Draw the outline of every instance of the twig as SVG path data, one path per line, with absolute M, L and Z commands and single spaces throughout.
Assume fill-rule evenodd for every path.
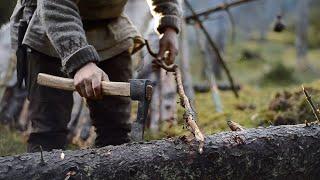
M 204 16 L 204 17 L 209 15 L 210 14 L 218 11 L 222 11 L 232 7 L 235 6 L 242 5 L 240 4 L 251 2 L 257 0 L 239 0 L 229 3 L 222 3 L 216 6 L 215 7 L 202 12 L 193 14 L 189 16 L 185 17 L 185 19 L 187 22 L 191 20 L 196 20 L 201 17 Z
M 312 109 L 313 113 L 315 116 L 318 122 L 320 122 L 320 118 L 318 113 L 317 110 L 317 109 L 314 104 L 311 97 L 308 93 L 306 89 L 305 89 L 303 85 L 302 84 L 302 88 L 307 100 L 310 105 Z
M 228 15 L 231 26 L 231 43 L 234 43 L 235 41 L 236 34 L 235 27 L 236 27 L 235 25 L 235 21 L 233 16 L 229 9 L 227 7 L 226 11 L 227 15 Z
M 195 20 L 198 24 L 200 28 L 201 28 L 209 43 L 212 48 L 216 54 L 217 56 L 217 58 L 220 63 L 225 71 L 231 86 L 234 93 L 237 98 L 239 97 L 238 92 L 235 86 L 233 78 L 231 75 L 230 71 L 227 66 L 224 60 L 221 55 L 219 50 L 213 40 L 204 26 L 197 16 L 195 16 Z M 185 1 L 185 3 L 188 8 L 192 13 L 193 15 L 197 15 L 196 14 L 190 3 L 186 0 Z
M 174 73 L 177 84 L 178 93 L 180 97 L 180 102 L 181 106 L 185 108 L 184 116 L 184 120 L 185 118 L 187 124 L 190 126 L 191 130 L 195 137 L 200 143 L 200 149 L 199 147 L 200 154 L 203 150 L 204 140 L 204 136 L 201 132 L 195 121 L 195 113 L 192 108 L 189 100 L 185 93 L 183 86 L 181 74 L 180 70 L 177 65 L 176 67 L 175 65 L 175 73 Z
M 175 77 L 175 79 L 177 86 L 178 94 L 180 98 L 180 104 L 185 110 L 183 117 L 186 123 L 190 129 L 189 129 L 199 143 L 199 153 L 203 153 L 204 140 L 204 136 L 197 125 L 195 121 L 195 113 L 193 110 L 189 100 L 185 93 L 182 80 L 181 72 L 177 65 L 175 64 L 170 65 L 166 65 L 163 60 L 157 58 L 157 54 L 152 51 L 149 44 L 147 40 L 145 40 L 145 43 L 150 54 L 150 55 L 154 57 L 153 63 L 159 67 L 164 69 L 168 72 L 173 72 Z
M 40 153 L 41 159 L 39 164 L 42 166 L 46 165 L 45 164 L 43 153 L 43 149 L 41 145 L 39 146 L 40 148 Z
M 237 123 L 230 120 L 227 120 L 227 123 L 229 127 L 232 131 L 243 131 L 244 129 L 241 125 Z

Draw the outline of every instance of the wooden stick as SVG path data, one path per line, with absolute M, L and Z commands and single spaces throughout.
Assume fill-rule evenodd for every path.
M 307 100 L 310 105 L 312 109 L 313 113 L 315 116 L 318 122 L 320 121 L 320 119 L 319 115 L 317 111 L 317 109 L 314 104 L 311 97 L 308 93 L 306 89 L 305 89 L 303 85 L 302 84 L 302 88 Z
M 186 94 L 184 90 L 181 73 L 180 68 L 179 70 L 178 65 L 174 64 L 170 65 L 165 65 L 164 60 L 158 59 L 157 58 L 157 54 L 153 52 L 147 40 L 145 40 L 145 43 L 150 55 L 154 57 L 153 63 L 159 67 L 164 69 L 169 72 L 173 72 L 175 77 L 175 80 L 177 84 L 177 88 L 178 94 L 180 98 L 180 104 L 185 110 L 183 118 L 190 129 L 189 129 L 199 143 L 199 153 L 203 153 L 204 140 L 205 138 L 203 134 L 196 123 L 195 118 L 195 112 L 194 112 L 189 99 Z
M 214 13 L 220 11 L 226 10 L 234 6 L 236 6 L 240 5 L 244 3 L 252 2 L 257 0 L 240 0 L 229 3 L 222 3 L 218 5 L 213 8 L 207 10 L 199 13 L 193 14 L 184 18 L 186 19 L 184 20 L 188 21 L 192 20 L 196 20 L 196 18 L 199 18 L 203 16 L 207 16 L 212 13 Z
M 199 145 L 199 153 L 201 153 L 203 152 L 204 140 L 205 138 L 203 134 L 200 130 L 198 126 L 195 121 L 195 113 L 192 108 L 189 100 L 185 93 L 183 86 L 181 74 L 180 70 L 177 65 L 176 67 L 175 65 L 175 73 L 174 71 L 175 78 L 177 85 L 178 93 L 180 98 L 180 102 L 181 106 L 185 108 L 184 117 L 185 120 L 188 125 L 191 129 L 191 131 L 194 135 L 196 139 L 200 144 Z
M 38 76 L 37 83 L 41 85 L 58 89 L 66 90 L 71 91 L 75 91 L 75 89 L 73 79 L 59 77 L 47 74 L 41 73 L 39 73 Z M 102 91 L 103 95 L 117 96 L 121 96 L 130 97 L 130 83 L 120 82 L 102 82 Z

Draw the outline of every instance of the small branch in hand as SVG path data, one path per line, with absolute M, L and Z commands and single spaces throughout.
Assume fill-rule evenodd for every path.
M 315 116 L 318 122 L 320 122 L 320 118 L 318 113 L 317 110 L 317 109 L 314 104 L 311 97 L 307 91 L 302 84 L 302 88 L 307 100 L 310 105 L 312 109 L 313 113 Z
M 203 152 L 204 140 L 204 136 L 197 125 L 195 121 L 195 113 L 192 108 L 189 100 L 185 93 L 183 86 L 181 74 L 180 70 L 176 64 L 174 75 L 175 73 L 175 78 L 177 85 L 178 93 L 180 98 L 180 102 L 181 106 L 185 108 L 184 118 L 186 122 L 191 129 L 191 131 L 194 135 L 197 141 L 199 141 L 200 145 L 199 146 L 199 153 L 201 153 Z
M 157 54 L 152 51 L 149 44 L 147 40 L 145 40 L 145 43 L 150 54 L 150 55 L 154 57 L 153 64 L 155 64 L 157 67 L 165 69 L 168 72 L 173 72 L 175 77 L 175 79 L 177 86 L 178 94 L 180 98 L 180 105 L 185 109 L 184 116 L 183 116 L 185 121 L 189 128 L 188 128 L 195 137 L 195 138 L 199 143 L 199 153 L 203 153 L 204 140 L 204 136 L 197 125 L 195 121 L 195 113 L 193 110 L 189 100 L 185 93 L 183 86 L 182 78 L 180 68 L 179 70 L 178 65 L 174 64 L 170 65 L 165 65 L 164 60 L 160 59 L 157 58 Z

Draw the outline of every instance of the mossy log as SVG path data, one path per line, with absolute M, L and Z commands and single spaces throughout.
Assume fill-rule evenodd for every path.
M 225 132 L 206 137 L 204 153 L 200 154 L 198 152 L 196 143 L 188 143 L 181 138 L 154 141 L 142 143 L 134 143 L 117 146 L 110 146 L 98 149 L 93 149 L 70 151 L 63 151 L 65 157 L 61 158 L 61 151 L 43 152 L 44 162 L 41 162 L 40 153 L 36 153 L 26 154 L 8 157 L 0 157 L 0 179 L 65 179 L 66 177 L 70 179 L 318 179 L 320 175 L 320 126 L 316 125 L 307 126 L 305 125 L 293 125 L 289 126 L 282 126 L 253 129 L 235 132 Z

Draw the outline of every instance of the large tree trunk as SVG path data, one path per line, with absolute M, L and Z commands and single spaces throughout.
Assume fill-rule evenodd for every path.
M 44 152 L 44 163 L 40 162 L 40 153 L 26 154 L 16 156 L 0 158 L 0 179 L 63 179 L 69 176 L 75 179 L 191 179 L 315 179 L 320 177 L 320 125 L 314 125 L 307 127 L 304 125 L 287 126 L 274 127 L 253 129 L 235 132 L 223 132 L 206 138 L 204 153 L 199 154 L 195 145 L 188 144 L 184 141 L 180 139 L 175 139 L 163 140 L 141 143 L 127 144 L 119 146 L 110 146 L 98 149 L 94 149 L 71 151 L 64 151 L 65 157 L 61 158 L 61 151 L 48 152 Z

